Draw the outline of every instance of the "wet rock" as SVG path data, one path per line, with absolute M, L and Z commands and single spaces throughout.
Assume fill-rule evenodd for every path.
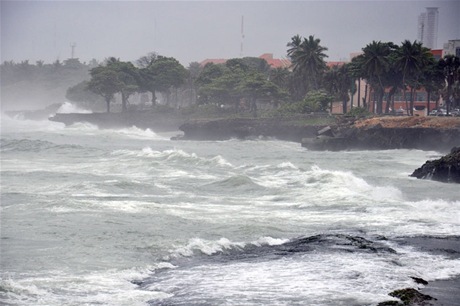
M 454 147 L 451 151 L 451 153 L 439 159 L 431 161 L 427 161 L 423 166 L 415 170 L 410 176 L 415 177 L 419 179 L 429 179 L 442 182 L 453 183 L 460 183 L 460 147 Z
M 379 303 L 378 306 L 388 306 L 392 305 L 403 306 L 407 305 L 408 306 L 425 306 L 434 305 L 430 301 L 437 300 L 430 296 L 421 293 L 415 289 L 411 288 L 406 288 L 404 289 L 400 289 L 392 292 L 388 294 L 391 296 L 397 298 L 401 300 L 401 302 L 397 301 L 388 301 Z
M 428 282 L 425 280 L 421 278 L 415 277 L 411 277 L 416 283 L 424 285 L 428 285 Z

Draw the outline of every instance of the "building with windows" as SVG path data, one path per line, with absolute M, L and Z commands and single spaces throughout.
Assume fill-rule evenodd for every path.
M 418 22 L 418 40 L 426 47 L 430 49 L 437 49 L 437 39 L 438 25 L 439 13 L 437 7 L 427 7 L 425 12 L 419 15 Z
M 453 55 L 459 57 L 460 57 L 460 39 L 455 39 L 457 40 L 450 40 L 446 43 L 444 44 L 443 49 L 443 56 L 449 55 Z

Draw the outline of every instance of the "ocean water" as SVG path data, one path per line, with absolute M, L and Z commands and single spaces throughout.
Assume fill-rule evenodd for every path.
M 4 305 L 373 305 L 392 298 L 387 294 L 396 289 L 419 286 L 410 277 L 419 277 L 429 281 L 453 278 L 460 276 L 460 260 L 447 254 L 434 254 L 412 245 L 398 243 L 402 237 L 451 237 L 460 234 L 460 199 L 458 185 L 413 179 L 408 175 L 427 160 L 441 156 L 442 152 L 409 150 L 329 152 L 311 152 L 294 143 L 271 139 L 215 141 L 170 141 L 170 135 L 133 127 L 116 130 L 102 130 L 88 123 L 80 123 L 67 127 L 59 123 L 11 118 L 2 114 L 1 131 L 1 263 L 0 302 Z

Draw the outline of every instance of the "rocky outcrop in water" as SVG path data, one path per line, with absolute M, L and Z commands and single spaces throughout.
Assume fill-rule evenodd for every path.
M 431 179 L 436 181 L 452 183 L 460 183 L 460 147 L 454 147 L 449 154 L 439 159 L 431 161 L 427 161 L 423 166 L 415 170 L 410 176 L 420 179 Z
M 388 294 L 391 296 L 397 298 L 401 300 L 401 302 L 397 301 L 393 301 L 381 302 L 376 306 L 406 306 L 404 305 L 411 306 L 425 306 L 434 305 L 429 301 L 436 300 L 436 299 L 428 295 L 422 294 L 418 290 L 411 288 L 407 288 L 403 289 L 399 289 L 392 292 Z

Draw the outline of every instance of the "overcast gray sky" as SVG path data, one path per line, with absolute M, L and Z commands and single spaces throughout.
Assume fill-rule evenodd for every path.
M 264 53 L 272 53 L 279 58 L 286 57 L 286 45 L 296 33 L 305 37 L 312 35 L 321 40 L 321 44 L 329 49 L 327 53 L 331 61 L 348 59 L 351 52 L 357 52 L 373 40 L 390 41 L 398 43 L 406 39 L 417 40 L 417 17 L 428 7 L 439 7 L 438 49 L 449 39 L 460 39 L 460 1 L 418 1 L 414 0 L 398 1 L 234 1 L 74 1 L 1 1 L 1 61 L 12 60 L 16 62 L 28 59 L 33 63 L 40 59 L 49 64 L 57 59 L 64 60 L 71 56 L 71 44 L 76 43 L 75 56 L 83 62 L 94 58 L 100 61 L 112 55 L 125 61 L 133 61 L 150 52 L 154 51 L 162 55 L 175 57 L 185 66 L 194 61 L 201 61 L 207 58 L 231 58 L 240 56 L 241 32 L 241 19 L 244 15 L 244 33 L 243 56 L 258 56 Z

